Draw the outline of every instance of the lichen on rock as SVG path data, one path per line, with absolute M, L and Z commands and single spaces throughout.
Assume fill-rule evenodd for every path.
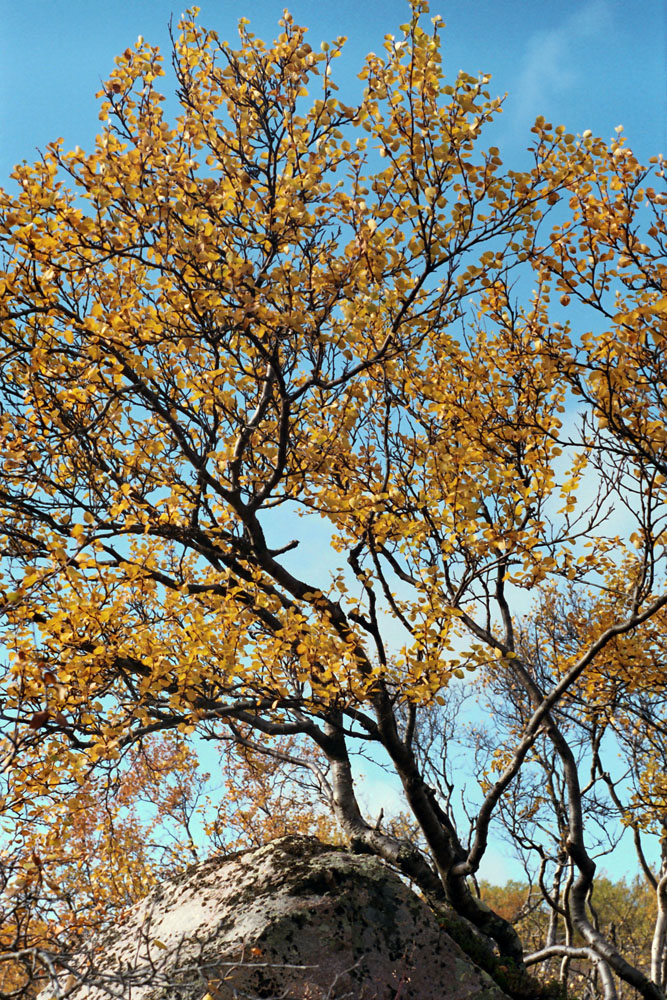
M 201 1000 L 208 994 L 212 1000 L 231 1000 L 238 996 L 255 1000 L 411 1000 L 506 1000 L 505 995 L 464 953 L 440 926 L 424 902 L 378 859 L 323 845 L 313 838 L 283 837 L 265 846 L 198 864 L 165 883 L 129 911 L 124 925 L 91 944 L 90 951 L 77 957 L 78 986 L 68 995 L 73 1000 L 109 1000 L 110 995 L 135 1000 Z M 40 1000 L 52 1000 L 53 987 L 42 992 Z

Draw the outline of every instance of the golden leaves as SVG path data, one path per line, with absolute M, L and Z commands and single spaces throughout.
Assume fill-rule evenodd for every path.
M 50 716 L 50 712 L 47 710 L 41 710 L 32 716 L 28 724 L 31 729 L 36 730 L 45 725 Z

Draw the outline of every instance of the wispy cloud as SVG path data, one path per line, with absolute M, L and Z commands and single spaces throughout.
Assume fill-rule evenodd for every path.
M 547 113 L 555 97 L 560 98 L 577 88 L 586 87 L 586 67 L 585 50 L 593 46 L 611 30 L 613 19 L 609 0 L 589 0 L 563 19 L 559 26 L 535 32 L 530 38 L 520 63 L 518 82 L 512 93 L 516 95 L 513 103 L 514 117 L 520 121 L 532 120 L 539 114 Z

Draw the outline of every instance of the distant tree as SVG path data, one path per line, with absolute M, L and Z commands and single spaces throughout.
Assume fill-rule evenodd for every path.
M 605 877 L 597 877 L 595 884 L 595 891 L 589 903 L 595 926 L 616 943 L 622 942 L 625 954 L 633 964 L 649 973 L 651 964 L 651 945 L 656 918 L 655 894 L 641 877 L 637 876 L 631 882 L 624 878 L 615 882 Z M 553 911 L 538 886 L 511 879 L 503 887 L 485 882 L 480 883 L 481 898 L 497 912 L 512 922 L 519 932 L 527 950 L 538 954 L 549 942 L 551 935 L 554 940 L 564 939 L 564 925 L 558 935 L 553 935 Z M 555 956 L 540 973 L 540 978 L 553 979 L 554 968 L 559 969 L 560 977 L 568 989 L 568 996 L 596 996 L 599 991 L 599 978 L 596 968 L 578 957 Z M 619 1000 L 637 995 L 634 989 L 621 982 L 618 988 Z M 575 933 L 573 944 L 581 946 L 584 942 Z
M 0 529 L 2 541 L 4 808 L 17 834 L 5 867 L 7 899 L 27 893 L 6 957 L 29 966 L 29 991 L 71 942 L 61 875 L 97 921 L 91 887 L 102 871 L 102 909 L 125 905 L 177 859 L 159 831 L 172 829 L 186 858 L 196 849 L 192 823 L 207 794 L 193 756 L 200 739 L 219 742 L 234 763 L 222 780 L 235 806 L 203 821 L 215 841 L 230 818 L 241 841 L 291 828 L 322 831 L 332 820 L 353 849 L 374 852 L 409 878 L 458 939 L 516 998 L 536 995 L 513 920 L 481 903 L 473 884 L 496 818 L 505 815 L 547 749 L 559 796 L 555 836 L 569 886 L 563 918 L 577 938 L 558 938 L 541 957 L 584 960 L 596 970 L 601 997 L 613 1000 L 622 981 L 648 1000 L 665 1000 L 667 861 L 653 873 L 657 916 L 651 972 L 590 911 L 595 880 L 587 794 L 589 754 L 578 749 L 585 708 L 570 725 L 572 703 L 601 713 L 616 682 L 652 696 L 624 730 L 645 798 L 622 807 L 641 836 L 666 810 L 662 756 L 665 681 L 660 642 L 666 601 L 664 516 L 667 477 L 665 196 L 650 185 L 663 166 L 642 167 L 620 135 L 610 143 L 537 120 L 529 170 L 509 170 L 481 137 L 502 108 L 483 77 L 443 78 L 438 18 L 425 30 L 426 2 L 412 0 L 410 22 L 362 67 L 363 97 L 350 106 L 337 99 L 332 69 L 343 38 L 315 53 L 287 13 L 274 45 L 264 46 L 241 20 L 238 51 L 197 25 L 195 8 L 183 16 L 173 50 L 181 117 L 167 124 L 155 85 L 163 70 L 158 52 L 142 41 L 122 55 L 102 93 L 102 132 L 91 154 L 51 144 L 40 161 L 14 170 L 16 194 L 0 193 Z M 453 707 L 467 670 L 487 692 L 499 681 L 498 735 L 467 830 L 461 826 L 456 773 L 433 787 L 423 746 L 439 707 L 462 736 Z M 409 814 L 393 824 L 362 813 L 350 757 L 360 745 L 391 767 L 402 784 Z M 546 653 L 525 639 L 525 593 L 590 601 L 591 613 Z M 283 779 L 296 777 L 320 804 L 296 809 Z M 595 776 L 620 803 L 626 791 L 600 757 Z M 507 692 L 517 713 L 508 729 Z

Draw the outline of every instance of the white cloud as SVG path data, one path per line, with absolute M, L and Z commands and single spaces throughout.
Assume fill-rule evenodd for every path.
M 585 49 L 611 29 L 612 15 L 608 0 L 589 0 L 562 21 L 558 27 L 535 32 L 530 39 L 521 62 L 517 87 L 512 90 L 519 97 L 514 106 L 514 115 L 521 120 L 533 119 L 538 115 L 547 111 L 554 98 L 569 93 L 578 87 L 585 86 Z
M 367 758 L 352 757 L 356 791 L 362 811 L 368 821 L 376 820 L 382 810 L 386 818 L 396 815 L 402 811 L 407 811 L 407 804 L 404 797 L 398 776 L 385 770 Z

